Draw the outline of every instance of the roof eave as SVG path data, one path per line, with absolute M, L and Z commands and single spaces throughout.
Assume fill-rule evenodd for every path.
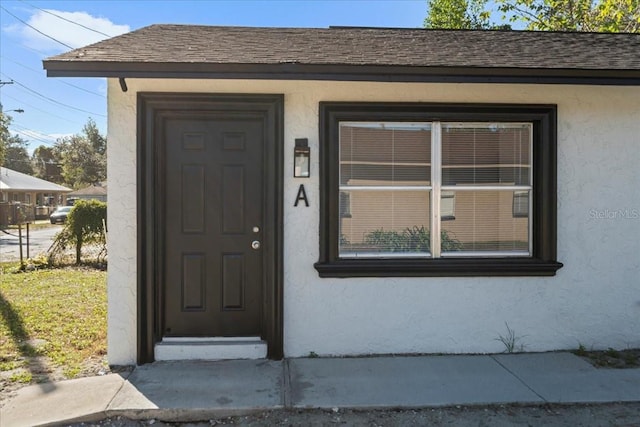
M 48 77 L 100 77 L 123 78 L 173 78 L 196 79 L 259 79 L 282 80 L 374 81 L 381 82 L 432 82 L 455 83 L 519 83 L 552 84 L 610 85 L 640 86 L 640 70 L 590 69 L 518 68 L 482 67 L 423 67 L 396 65 L 360 65 L 287 63 L 273 64 L 234 64 L 159 62 L 129 62 L 45 60 L 43 64 Z

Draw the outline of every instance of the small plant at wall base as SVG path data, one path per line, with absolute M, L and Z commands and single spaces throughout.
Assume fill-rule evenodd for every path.
M 403 232 L 391 231 L 386 231 L 383 229 L 378 229 L 371 232 L 366 235 L 364 240 L 366 244 L 391 252 L 428 252 L 431 250 L 430 237 L 430 231 L 426 230 L 424 226 L 407 227 Z M 441 232 L 441 251 L 457 251 L 462 249 L 462 244 L 456 239 L 450 236 L 446 229 Z
M 106 245 L 106 232 L 105 228 L 107 211 L 107 207 L 106 203 L 95 200 L 80 200 L 75 203 L 73 208 L 70 212 L 65 226 L 61 232 L 56 235 L 53 253 L 55 254 L 56 249 L 63 250 L 70 245 L 74 246 L 76 254 L 75 259 L 76 264 L 82 263 L 82 250 L 83 246 L 88 244 Z
M 575 354 L 579 356 L 585 356 L 587 355 L 587 351 L 585 346 L 581 343 L 580 343 L 578 347 L 579 348 L 575 350 L 574 353 Z
M 526 336 L 518 337 L 514 330 L 510 328 L 506 321 L 505 324 L 507 331 L 507 335 L 500 335 L 496 340 L 502 342 L 505 347 L 504 353 L 525 352 L 525 345 L 521 340 Z

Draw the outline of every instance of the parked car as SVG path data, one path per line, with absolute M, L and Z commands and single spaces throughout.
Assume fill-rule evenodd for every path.
M 51 224 L 61 223 L 65 223 L 68 216 L 68 215 L 73 207 L 74 206 L 61 206 L 56 209 L 50 216 L 50 220 Z

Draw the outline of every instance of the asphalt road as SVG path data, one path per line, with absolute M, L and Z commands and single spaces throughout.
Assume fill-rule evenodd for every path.
M 32 258 L 47 251 L 52 244 L 54 236 L 62 229 L 62 225 L 51 225 L 50 227 L 35 229 L 31 229 L 29 235 L 29 256 Z M 12 229 L 10 230 L 0 230 L 0 262 L 13 261 L 20 260 L 19 249 L 18 229 Z M 24 259 L 27 259 L 27 246 L 26 231 L 23 227 L 23 242 L 22 247 Z

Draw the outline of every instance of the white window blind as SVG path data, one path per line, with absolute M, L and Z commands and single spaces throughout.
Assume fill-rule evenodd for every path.
M 429 203 L 431 187 L 431 125 L 427 123 L 360 123 L 342 122 L 340 128 L 340 191 L 343 199 L 348 198 L 350 216 L 340 215 L 340 256 L 350 257 L 383 255 L 390 256 L 428 256 L 430 252 L 429 234 L 430 226 L 429 216 L 430 212 Z
M 530 209 L 532 184 L 532 127 L 531 123 L 340 122 L 340 198 L 339 257 L 381 257 L 508 256 L 531 255 L 531 230 Z

